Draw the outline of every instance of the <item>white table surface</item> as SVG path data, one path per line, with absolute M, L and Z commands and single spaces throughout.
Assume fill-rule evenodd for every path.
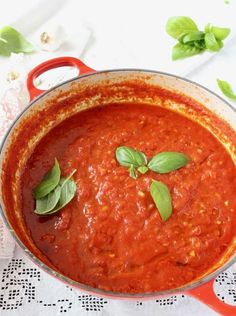
M 139 68 L 159 70 L 181 75 L 202 84 L 220 94 L 216 84 L 216 78 L 225 79 L 232 83 L 236 89 L 235 71 L 236 67 L 236 26 L 235 21 L 236 13 L 236 1 L 232 0 L 230 4 L 226 5 L 223 0 L 200 0 L 196 1 L 182 0 L 175 1 L 167 0 L 118 0 L 76 0 L 20 0 L 8 0 L 2 4 L 0 12 L 0 26 L 11 25 L 23 33 L 30 40 L 34 41 L 39 30 L 47 30 L 48 26 L 60 24 L 65 28 L 70 37 L 70 42 L 63 46 L 55 52 L 44 52 L 40 51 L 30 56 L 30 65 L 34 66 L 44 60 L 54 57 L 65 55 L 79 57 L 91 67 L 98 70 L 113 68 Z M 211 22 L 218 26 L 228 26 L 232 28 L 231 34 L 224 48 L 220 53 L 214 54 L 208 53 L 181 61 L 173 62 L 170 58 L 171 48 L 175 43 L 165 32 L 165 25 L 167 18 L 174 15 L 186 15 L 192 17 L 202 29 L 206 23 Z M 9 58 L 0 57 L 0 79 L 1 89 L 0 96 L 7 87 L 5 72 L 9 63 Z M 201 304 L 190 313 L 194 315 L 216 315 L 216 313 Z M 176 315 L 188 314 L 188 304 L 180 309 Z M 79 41 L 86 32 L 88 39 L 85 45 Z M 123 315 L 127 315 L 128 307 L 123 310 Z M 34 310 L 34 315 L 44 315 Z M 4 312 L 0 311 L 1 316 L 10 314 Z M 11 315 L 18 315 L 17 312 L 12 311 Z M 151 315 L 151 312 L 144 315 Z M 79 315 L 75 313 L 69 315 Z

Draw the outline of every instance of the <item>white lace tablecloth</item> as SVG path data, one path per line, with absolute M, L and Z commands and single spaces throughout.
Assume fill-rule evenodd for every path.
M 17 1 L 9 0 L 8 5 L 15 8 L 14 12 L 18 12 L 13 20 L 12 25 L 31 37 L 37 29 L 39 24 L 41 28 L 48 22 L 63 21 L 69 30 L 73 29 L 75 42 L 78 40 L 78 45 L 68 44 L 56 53 L 44 53 L 33 55 L 30 61 L 21 61 L 25 72 L 30 68 L 43 60 L 61 55 L 81 56 L 88 65 L 97 69 L 130 67 L 155 69 L 175 73 L 196 81 L 219 93 L 216 84 L 216 77 L 228 80 L 236 85 L 235 77 L 236 61 L 235 57 L 236 47 L 235 29 L 224 50 L 217 54 L 208 54 L 176 63 L 170 61 L 169 53 L 172 43 L 171 39 L 167 38 L 163 26 L 167 18 L 172 15 L 189 15 L 201 23 L 210 22 L 225 26 L 233 26 L 235 19 L 235 2 L 228 9 L 224 4 L 224 0 L 200 0 L 191 3 L 187 0 L 172 1 L 168 0 L 160 1 L 156 10 L 157 0 L 142 1 L 74 0 L 66 1 L 52 0 L 45 18 L 41 9 L 50 1 L 36 0 L 34 6 L 30 0 Z M 91 295 L 69 287 L 45 273 L 27 258 L 25 254 L 15 243 L 7 231 L 0 217 L 0 316 L 42 316 L 46 315 L 85 316 L 131 316 L 173 315 L 212 316 L 218 314 L 204 304 L 191 297 L 184 295 L 176 295 L 149 301 L 125 301 L 102 298 Z M 20 82 L 8 87 L 2 77 L 5 68 L 9 67 L 6 60 L 0 59 L 0 80 L 1 88 L 5 83 L 6 90 L 4 94 L 2 88 L 0 94 L 4 96 L 0 101 L 0 138 L 3 136 L 9 124 L 27 103 L 27 95 L 24 83 Z M 217 277 L 214 287 L 216 295 L 222 300 L 229 304 L 236 306 L 236 267 L 235 265 Z M 69 76 L 65 74 L 55 78 L 54 82 L 62 81 Z M 11 22 L 5 13 L 1 20 L 7 25 Z M 146 34 L 156 34 L 156 40 Z M 202 14 L 202 7 L 207 14 Z M 18 2 L 19 9 L 15 7 Z M 152 30 L 157 29 L 157 34 Z M 20 8 L 25 5 L 25 9 Z M 26 11 L 28 7 L 28 16 Z

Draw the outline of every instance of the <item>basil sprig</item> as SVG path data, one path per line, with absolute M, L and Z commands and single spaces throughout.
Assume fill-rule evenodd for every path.
M 121 146 L 116 149 L 116 158 L 120 165 L 125 167 L 129 167 L 129 174 L 131 178 L 136 179 L 138 178 L 138 173 L 145 174 L 149 170 L 156 172 L 160 174 L 164 174 L 178 169 L 186 165 L 190 160 L 188 156 L 182 153 L 178 152 L 163 152 L 156 154 L 148 163 L 146 157 L 144 153 L 129 147 Z M 169 218 L 172 213 L 172 202 L 171 195 L 168 188 L 165 184 L 160 181 L 153 181 L 150 187 L 150 192 L 156 206 L 158 210 L 163 221 L 165 221 Z
M 188 156 L 182 153 L 178 152 L 163 152 L 156 154 L 147 164 L 147 159 L 144 153 L 129 147 L 124 146 L 116 148 L 116 159 L 122 166 L 129 167 L 129 173 L 132 178 L 137 179 L 138 175 L 137 171 L 141 173 L 141 174 L 145 174 L 149 169 L 155 172 L 163 174 L 164 173 L 168 173 L 172 171 L 176 170 L 186 165 L 190 160 Z
M 163 221 L 165 221 L 171 216 L 172 212 L 172 201 L 170 193 L 168 188 L 165 184 L 160 181 L 157 181 L 153 180 L 151 185 L 150 188 L 150 192 L 153 199 L 161 217 Z
M 76 171 L 75 169 L 68 177 L 64 177 L 60 178 L 61 172 L 59 164 L 56 158 L 53 168 L 46 174 L 41 183 L 34 189 L 34 196 L 36 200 L 36 207 L 34 212 L 39 215 L 49 215 L 55 213 L 61 209 L 65 206 L 72 200 L 75 195 L 76 191 L 76 183 L 71 178 Z
M 172 60 L 176 60 L 179 59 L 193 56 L 201 53 L 207 50 L 215 52 L 219 51 L 223 46 L 223 40 L 228 36 L 230 32 L 230 28 L 223 28 L 214 26 L 211 24 L 207 24 L 205 27 L 204 32 L 199 30 L 195 22 L 191 18 L 184 16 L 176 16 L 168 19 L 166 26 L 166 32 L 172 37 L 179 42 L 172 48 Z
M 127 167 L 129 167 L 129 171 L 130 177 L 134 178 L 135 179 L 138 177 L 137 170 L 141 173 L 145 173 L 148 169 L 146 166 L 147 164 L 147 159 L 144 153 L 141 152 L 130 147 L 123 146 L 116 148 L 116 158 L 120 165 Z
M 176 170 L 186 165 L 189 161 L 189 157 L 182 153 L 176 152 L 161 152 L 154 156 L 148 164 L 148 168 L 153 171 L 156 172 L 163 174 L 164 173 L 168 173 L 172 171 Z

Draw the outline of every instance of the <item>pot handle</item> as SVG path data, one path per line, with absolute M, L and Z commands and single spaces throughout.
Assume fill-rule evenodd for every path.
M 35 97 L 36 97 L 46 91 L 36 88 L 34 84 L 34 79 L 36 78 L 43 73 L 51 69 L 64 66 L 72 66 L 76 67 L 79 71 L 79 75 L 82 75 L 88 73 L 95 72 L 95 70 L 91 68 L 86 65 L 80 60 L 76 58 L 72 57 L 59 57 L 44 62 L 40 64 L 31 70 L 28 75 L 27 80 L 27 87 L 30 97 L 31 102 Z
M 236 315 L 236 306 L 233 306 L 225 303 L 219 299 L 217 297 L 215 293 L 213 288 L 214 280 L 212 280 L 191 290 L 187 291 L 187 293 L 186 294 L 194 297 L 206 304 L 217 312 L 221 315 L 228 316 L 232 316 Z

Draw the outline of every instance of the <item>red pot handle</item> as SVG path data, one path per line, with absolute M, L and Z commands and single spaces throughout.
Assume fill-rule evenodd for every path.
M 41 90 L 35 87 L 34 83 L 34 79 L 36 78 L 43 73 L 51 69 L 64 66 L 72 66 L 76 67 L 79 71 L 79 75 L 82 75 L 88 73 L 95 72 L 95 70 L 91 68 L 86 65 L 80 60 L 76 58 L 72 57 L 59 57 L 44 62 L 40 64 L 31 70 L 28 75 L 27 80 L 27 88 L 30 96 L 30 100 L 32 100 L 36 97 L 46 91 L 42 90 Z
M 186 294 L 194 297 L 206 304 L 217 312 L 224 316 L 235 316 L 236 314 L 236 306 L 229 305 L 218 299 L 213 289 L 214 280 L 212 280 L 198 287 L 188 291 Z

